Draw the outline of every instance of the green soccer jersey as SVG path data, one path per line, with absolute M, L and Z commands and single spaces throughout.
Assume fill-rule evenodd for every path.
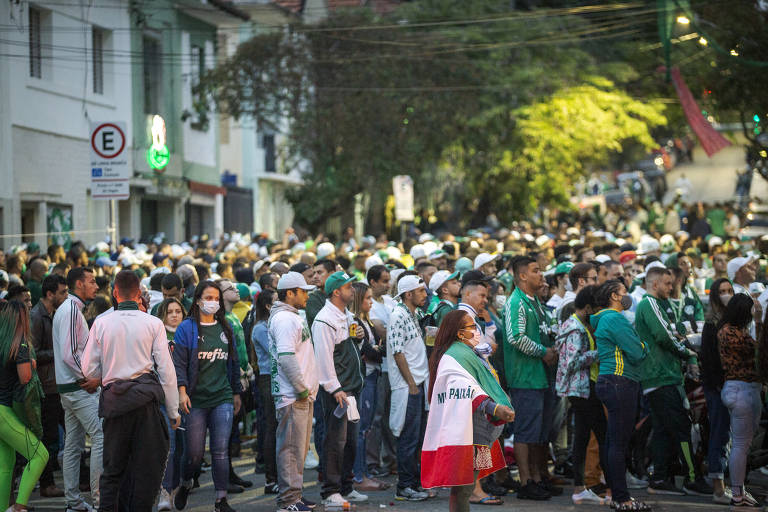
M 200 324 L 198 344 L 198 377 L 196 385 L 191 397 L 192 408 L 211 408 L 226 403 L 233 403 L 232 392 L 227 375 L 227 361 L 229 353 L 229 345 L 222 328 L 217 322 L 210 325 Z

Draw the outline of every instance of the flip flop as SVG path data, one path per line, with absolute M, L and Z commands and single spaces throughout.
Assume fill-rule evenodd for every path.
M 503 500 L 495 496 L 488 496 L 480 500 L 474 501 L 470 500 L 469 503 L 472 504 L 492 506 L 499 506 L 503 504 Z

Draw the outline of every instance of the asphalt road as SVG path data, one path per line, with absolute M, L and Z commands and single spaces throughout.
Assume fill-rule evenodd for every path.
M 264 475 L 253 473 L 253 457 L 250 450 L 243 450 L 243 456 L 233 461 L 237 472 L 243 479 L 254 481 L 254 486 L 242 493 L 228 496 L 230 505 L 239 512 L 264 512 L 278 510 L 273 496 L 263 495 Z M 368 512 L 394 510 L 427 512 L 448 510 L 448 490 L 440 490 L 436 498 L 423 502 L 402 502 L 394 500 L 394 487 L 396 483 L 396 477 L 389 477 L 385 479 L 393 485 L 389 490 L 369 493 L 369 502 L 356 504 L 355 512 Z M 574 506 L 570 499 L 571 487 L 566 486 L 564 495 L 545 502 L 535 502 L 519 500 L 514 494 L 504 497 L 504 505 L 496 507 L 473 505 L 472 509 L 477 511 L 485 509 L 515 511 L 533 510 L 540 511 L 561 510 L 565 511 L 580 510 L 611 510 L 606 507 L 587 505 Z M 641 490 L 632 495 L 654 505 L 654 510 L 675 512 L 728 510 L 728 507 L 713 504 L 710 498 L 703 497 L 651 496 Z M 194 490 L 190 496 L 186 511 L 193 512 L 208 512 L 213 510 L 214 492 L 210 471 L 201 475 L 199 488 Z M 40 498 L 36 491 L 30 503 L 38 511 L 56 510 L 61 512 L 65 507 L 64 498 Z M 305 474 L 305 496 L 310 500 L 320 502 L 320 487 L 317 481 L 317 472 L 309 469 Z M 57 472 L 57 481 L 61 486 L 61 473 Z M 318 506 L 318 511 L 322 512 L 322 507 Z
M 699 145 L 694 150 L 694 163 L 681 163 L 668 173 L 667 178 L 669 189 L 668 195 L 674 193 L 674 185 L 677 179 L 683 174 L 691 182 L 692 188 L 690 200 L 708 202 L 729 201 L 734 199 L 737 177 L 736 170 L 743 171 L 746 167 L 743 137 L 736 137 L 736 143 L 722 150 L 709 158 Z M 764 198 L 768 197 L 768 181 L 755 174 L 749 196 Z

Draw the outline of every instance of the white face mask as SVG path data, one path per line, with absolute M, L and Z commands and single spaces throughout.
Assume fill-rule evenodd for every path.
M 720 297 L 721 303 L 722 301 L 723 306 L 727 306 L 730 300 L 732 299 L 733 295 L 729 294 L 721 294 Z
M 495 302 L 494 304 L 496 309 L 500 310 L 503 309 L 506 302 L 507 297 L 504 295 L 496 295 L 495 298 Z
M 203 313 L 207 315 L 214 315 L 219 311 L 220 307 L 219 301 L 200 301 L 200 308 Z

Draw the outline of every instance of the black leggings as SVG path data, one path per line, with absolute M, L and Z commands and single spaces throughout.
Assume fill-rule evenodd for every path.
M 594 384 L 590 382 L 590 396 L 586 399 L 578 397 L 569 397 L 572 407 L 574 422 L 573 456 L 574 466 L 574 485 L 578 487 L 584 485 L 584 469 L 586 454 L 590 438 L 590 432 L 594 432 L 599 446 L 599 455 L 601 467 L 606 468 L 605 456 L 606 452 L 605 442 L 606 432 L 606 420 L 602 405 L 595 395 Z

